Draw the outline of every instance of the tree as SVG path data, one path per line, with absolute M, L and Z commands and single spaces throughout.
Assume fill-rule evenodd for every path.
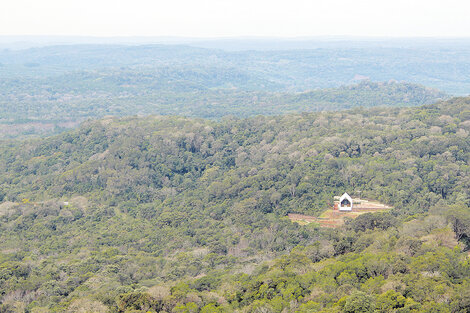
M 356 292 L 349 296 L 346 300 L 343 310 L 344 313 L 370 313 L 374 312 L 375 308 L 374 297 L 363 292 Z
M 463 241 L 468 247 L 470 244 L 470 208 L 462 205 L 463 206 L 455 206 L 450 208 L 446 213 L 447 218 L 451 223 L 454 231 L 456 235 L 457 239 Z

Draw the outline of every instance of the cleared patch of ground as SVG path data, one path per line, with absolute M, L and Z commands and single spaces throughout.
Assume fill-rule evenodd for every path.
M 328 209 L 319 216 L 318 217 L 300 214 L 289 213 L 288 218 L 292 221 L 304 225 L 312 223 L 316 223 L 322 227 L 334 228 L 339 227 L 344 224 L 345 218 L 351 218 L 353 219 L 362 214 L 378 212 L 383 211 L 387 211 L 391 209 L 391 207 L 381 203 L 377 201 L 355 198 L 353 198 L 353 210 L 350 212 L 341 212 L 337 210 L 332 209 Z

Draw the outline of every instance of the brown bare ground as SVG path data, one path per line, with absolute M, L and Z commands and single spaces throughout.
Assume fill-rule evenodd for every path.
M 288 217 L 292 222 L 296 222 L 303 225 L 312 223 L 316 223 L 320 225 L 320 227 L 333 228 L 339 227 L 344 224 L 344 221 L 346 217 L 354 219 L 358 216 L 366 213 L 370 213 L 389 210 L 391 207 L 376 201 L 361 199 L 357 198 L 353 198 L 353 210 L 350 212 L 341 212 L 337 210 L 329 209 L 324 212 L 318 217 L 300 214 L 290 213 L 289 212 Z

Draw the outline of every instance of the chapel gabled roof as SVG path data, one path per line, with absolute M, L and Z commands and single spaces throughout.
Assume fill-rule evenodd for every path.
M 350 200 L 352 200 L 351 196 L 349 196 L 349 194 L 345 192 L 340 198 L 340 202 L 341 201 L 346 198 Z

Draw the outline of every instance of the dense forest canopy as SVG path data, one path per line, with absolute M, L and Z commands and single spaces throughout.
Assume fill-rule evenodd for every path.
M 78 129 L 47 138 L 4 142 L 0 148 L 0 306 L 2 311 L 60 312 L 64 311 L 127 312 L 468 312 L 470 308 L 470 265 L 467 252 L 470 246 L 470 139 L 470 98 L 455 98 L 445 102 L 411 108 L 356 108 L 344 111 L 261 116 L 246 118 L 225 117 L 218 121 L 173 116 L 113 117 L 85 123 Z M 394 206 L 388 213 L 365 214 L 337 229 L 322 229 L 313 223 L 303 226 L 286 220 L 287 213 L 319 214 L 332 205 L 333 197 L 345 191 Z

